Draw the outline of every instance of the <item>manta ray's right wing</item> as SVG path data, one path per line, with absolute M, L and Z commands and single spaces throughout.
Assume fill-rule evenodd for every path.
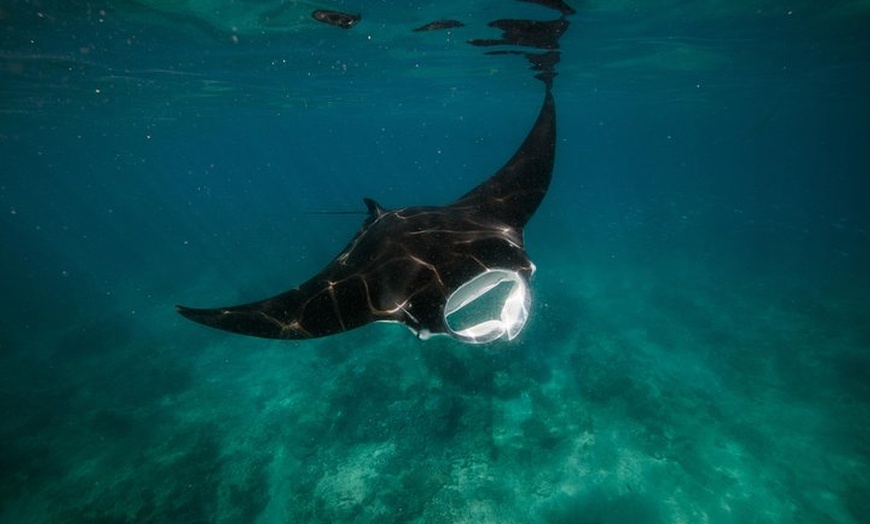
M 547 87 L 543 104 L 535 123 L 520 147 L 502 168 L 484 182 L 451 204 L 458 207 L 471 206 L 519 230 L 523 228 L 542 202 L 550 183 L 554 164 L 556 141 L 556 115 L 555 104 L 551 90 Z

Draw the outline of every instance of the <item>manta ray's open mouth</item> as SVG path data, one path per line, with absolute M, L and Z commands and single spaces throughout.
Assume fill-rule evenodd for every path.
M 505 269 L 488 269 L 457 288 L 448 298 L 444 307 L 444 319 L 449 335 L 463 342 L 475 344 L 487 343 L 506 336 L 508 340 L 514 339 L 521 331 L 527 321 L 531 299 L 527 281 L 519 272 Z

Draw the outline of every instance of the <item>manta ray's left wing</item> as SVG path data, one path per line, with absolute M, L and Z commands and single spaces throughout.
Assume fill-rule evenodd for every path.
M 176 305 L 179 314 L 191 320 L 218 329 L 251 336 L 280 339 L 300 339 L 326 336 L 345 331 L 376 321 L 403 321 L 402 308 L 389 308 L 379 309 L 372 299 L 372 295 L 382 294 L 378 281 L 386 278 L 378 273 L 377 260 L 379 254 L 370 252 L 374 249 L 372 227 L 385 212 L 374 200 L 364 199 L 370 213 L 362 228 L 341 253 L 320 272 L 296 288 L 267 299 L 241 305 L 219 308 L 191 308 Z

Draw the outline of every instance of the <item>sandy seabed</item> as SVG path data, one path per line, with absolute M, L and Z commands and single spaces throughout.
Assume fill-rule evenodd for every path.
M 0 521 L 21 523 L 108 522 L 266 523 L 307 522 L 545 523 L 860 522 L 870 511 L 868 421 L 868 313 L 845 296 L 830 297 L 774 277 L 741 278 L 671 260 L 641 269 L 618 263 L 582 268 L 552 268 L 535 275 L 533 317 L 517 343 L 467 347 L 444 337 L 420 342 L 398 325 L 375 325 L 333 338 L 300 342 L 261 341 L 208 330 L 178 319 L 167 302 L 131 315 L 127 308 L 49 334 L 29 352 L 8 343 L 2 358 L 3 410 L 0 492 Z

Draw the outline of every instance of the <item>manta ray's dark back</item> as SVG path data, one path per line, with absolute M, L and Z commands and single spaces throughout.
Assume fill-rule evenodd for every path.
M 547 85 L 541 111 L 526 138 L 506 164 L 487 180 L 447 206 L 412 207 L 389 210 L 366 198 L 369 214 L 358 233 L 334 260 L 300 287 L 264 300 L 231 307 L 199 309 L 177 306 L 179 313 L 189 319 L 214 328 L 252 336 L 285 339 L 302 339 L 331 335 L 378 321 L 398 322 L 407 326 L 422 339 L 434 334 L 448 334 L 464 342 L 481 343 L 503 337 L 514 339 L 526 322 L 530 301 L 528 281 L 535 268 L 524 250 L 523 227 L 538 208 L 548 189 L 554 164 L 556 136 L 556 119 L 554 99 Z M 502 283 L 511 288 L 500 310 L 478 324 L 453 326 L 447 317 Z

